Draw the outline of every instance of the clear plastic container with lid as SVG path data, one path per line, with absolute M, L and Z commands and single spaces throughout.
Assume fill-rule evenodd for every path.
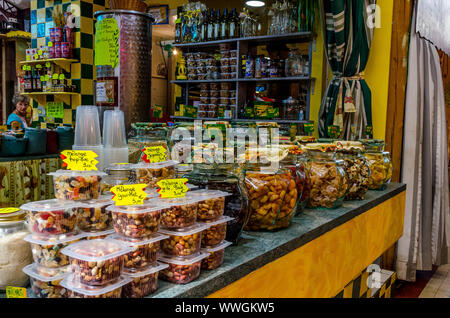
M 169 230 L 170 229 L 160 229 L 160 233 L 162 233 L 170 236 L 169 238 L 162 241 L 161 244 L 161 249 L 164 254 L 171 256 L 187 256 L 195 253 L 200 250 L 201 243 L 202 231 L 206 229 L 207 225 L 197 223 L 194 225 L 186 228 Z
M 158 276 L 160 271 L 168 268 L 170 265 L 163 263 L 156 262 L 151 265 L 145 268 L 135 272 L 124 272 L 124 276 L 127 277 L 132 278 L 132 281 L 125 285 L 122 289 L 122 298 L 141 298 L 149 295 L 157 290 L 158 286 Z
M 61 280 L 65 278 L 69 274 L 68 270 L 60 272 L 55 275 L 42 275 L 37 269 L 37 265 L 34 263 L 24 267 L 22 271 L 30 277 L 30 281 L 31 289 L 34 295 L 39 298 L 67 298 L 68 294 L 65 288 L 60 285 Z
M 83 232 L 85 235 L 84 239 L 86 240 L 103 239 L 107 237 L 109 235 L 115 233 L 115 229 L 113 228 L 111 229 L 110 229 L 98 232 Z
M 171 160 L 162 162 L 154 163 L 140 163 L 133 165 L 133 169 L 135 174 L 137 183 L 144 183 L 153 188 L 157 188 L 157 183 L 161 180 L 175 178 L 175 167 L 178 162 Z
M 158 231 L 160 224 L 161 213 L 165 207 L 151 202 L 140 205 L 120 206 L 111 205 L 106 209 L 112 213 L 112 216 L 114 228 L 116 232 L 127 237 L 140 238 L 150 235 Z
M 45 200 L 27 203 L 21 206 L 21 209 L 27 211 L 28 219 L 28 224 L 30 232 L 31 232 L 43 235 L 58 235 L 73 232 L 77 223 L 77 216 L 78 214 L 77 203 L 68 201 L 60 201 L 56 199 L 49 200 Z
M 223 216 L 218 219 L 212 221 L 198 222 L 204 224 L 208 227 L 203 231 L 202 236 L 201 247 L 205 248 L 206 247 L 212 247 L 216 246 L 220 244 L 225 240 L 226 236 L 227 222 L 233 220 L 233 217 Z
M 190 192 L 188 192 L 185 197 L 177 198 L 156 198 L 156 202 L 162 206 L 166 206 L 161 213 L 161 227 L 170 229 L 183 228 L 188 227 L 194 225 L 197 219 L 197 215 L 198 205 L 199 200 L 189 195 Z
M 198 206 L 197 219 L 200 221 L 211 220 L 215 220 L 221 217 L 224 213 L 225 201 L 225 197 L 232 194 L 222 191 L 218 190 L 198 190 L 188 193 L 188 195 L 193 197 L 197 197 L 199 201 Z
M 65 170 L 59 170 L 48 174 L 53 176 L 55 197 L 60 200 L 72 200 L 72 201 L 97 199 L 99 197 L 101 190 L 101 182 L 103 177 L 107 175 L 106 173 L 99 171 L 87 171 Z
M 126 271 L 131 272 L 137 271 L 147 267 L 151 264 L 155 262 L 157 259 L 160 248 L 160 241 L 169 237 L 169 236 L 158 233 L 155 233 L 149 236 L 142 238 L 135 238 L 125 237 L 115 233 L 105 239 L 110 240 L 117 241 L 130 247 L 132 251 L 125 255 L 124 262 L 124 267 Z
M 201 269 L 213 270 L 219 267 L 223 264 L 224 252 L 226 247 L 230 246 L 233 243 L 226 241 L 224 241 L 217 246 L 204 248 L 200 251 L 211 254 L 207 257 L 208 258 L 203 259 L 201 265 Z
M 69 298 L 121 298 L 122 287 L 132 281 L 132 278 L 123 276 L 118 277 L 116 281 L 110 283 L 102 286 L 94 286 L 84 285 L 79 282 L 74 274 L 70 274 L 63 279 L 60 283 L 60 285 L 67 289 Z
M 61 250 L 70 244 L 77 242 L 85 237 L 85 234 L 79 231 L 75 231 L 70 233 L 51 236 L 44 236 L 36 234 L 30 234 L 25 237 L 24 240 L 30 243 L 34 262 L 39 265 L 49 268 L 57 268 L 62 266 L 66 266 L 70 264 L 69 258 L 65 255 L 61 253 Z
M 133 250 L 120 242 L 102 239 L 95 240 L 84 240 L 70 245 L 63 249 L 62 253 L 69 256 L 72 268 L 72 272 L 75 274 L 75 278 L 82 284 L 96 286 L 103 285 L 117 280 L 120 276 L 122 271 L 125 255 Z
M 199 277 L 200 273 L 201 265 L 202 260 L 209 256 L 209 253 L 199 252 L 194 254 L 186 257 L 174 257 L 160 256 L 158 260 L 162 262 L 166 263 L 170 266 L 160 272 L 160 278 L 167 281 L 178 284 L 185 284 L 190 282 L 194 280 Z
M 102 231 L 111 227 L 112 225 L 112 219 L 110 211 L 106 211 L 106 207 L 115 203 L 112 200 L 112 196 L 103 196 L 96 199 L 80 202 L 78 206 L 78 228 L 86 232 Z

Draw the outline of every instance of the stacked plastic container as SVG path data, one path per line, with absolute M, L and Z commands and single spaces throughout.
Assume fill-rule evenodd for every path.
M 117 163 L 128 163 L 128 147 L 126 137 L 124 114 L 121 110 L 107 110 L 104 112 L 103 127 L 103 167 L 108 167 L 112 164 Z
M 168 266 L 157 261 L 161 242 L 169 236 L 158 233 L 163 206 L 156 204 L 152 201 L 141 205 L 127 206 L 110 206 L 106 209 L 112 214 L 113 225 L 116 233 L 108 236 L 106 240 L 122 244 L 131 249 L 124 257 L 124 277 L 131 279 L 124 287 L 122 291 L 122 297 L 127 298 L 138 298 L 147 296 L 157 290 L 158 286 L 158 276 L 160 271 L 168 267 Z
M 79 106 L 76 110 L 76 121 L 74 143 L 72 147 L 73 150 L 90 150 L 96 153 L 99 156 L 95 159 L 98 161 L 97 168 L 100 172 L 103 168 L 103 145 L 101 141 L 101 136 L 99 116 L 98 109 L 96 106 Z
M 194 280 L 199 277 L 201 268 L 210 269 L 216 268 L 222 264 L 224 248 L 231 243 L 225 242 L 226 226 L 227 222 L 233 218 L 223 217 L 225 196 L 230 194 L 220 191 L 197 190 L 199 191 L 187 192 L 185 198 L 168 199 L 158 198 L 156 204 L 168 206 L 162 211 L 161 218 L 161 228 L 159 232 L 170 236 L 161 242 L 161 249 L 162 253 L 159 258 L 160 261 L 168 264 L 168 268 L 161 271 L 161 278 L 167 281 L 178 284 L 185 284 Z M 217 251 L 223 255 L 221 261 L 215 261 L 216 267 L 206 266 L 211 262 L 210 258 L 215 256 L 206 248 L 218 248 L 213 253 Z M 212 241 L 215 245 L 211 245 L 211 232 L 216 239 Z M 198 222 L 206 219 L 214 222 Z M 203 246 L 203 241 L 209 243 Z M 221 231 L 225 228 L 225 232 Z

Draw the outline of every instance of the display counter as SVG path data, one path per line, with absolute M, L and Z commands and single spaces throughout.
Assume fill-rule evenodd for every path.
M 363 201 L 344 202 L 343 207 L 332 210 L 324 209 L 307 209 L 292 221 L 292 225 L 287 229 L 276 232 L 245 232 L 238 246 L 231 246 L 226 249 L 223 265 L 214 271 L 202 270 L 199 279 L 185 285 L 176 285 L 159 280 L 160 288 L 149 297 L 217 297 L 222 298 L 233 297 L 237 298 L 246 297 L 334 297 L 350 282 L 378 258 L 400 238 L 403 232 L 403 226 L 406 188 L 404 184 L 392 183 L 383 191 L 369 191 Z

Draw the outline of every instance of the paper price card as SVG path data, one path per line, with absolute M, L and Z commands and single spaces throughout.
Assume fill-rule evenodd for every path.
M 114 194 L 112 200 L 115 201 L 115 205 L 139 205 L 143 204 L 144 199 L 147 197 L 147 193 L 144 191 L 147 185 L 148 184 L 134 184 L 130 185 L 119 185 L 112 187 L 110 191 Z
M 310 133 L 314 132 L 314 124 L 310 123 L 305 123 L 304 126 L 304 132 L 306 133 Z
M 164 147 L 160 146 L 155 146 L 153 147 L 144 147 L 142 150 L 142 160 L 147 163 L 154 163 L 166 161 L 167 157 L 167 151 Z
M 95 26 L 96 30 L 95 41 L 95 65 L 110 65 L 114 68 L 118 67 L 119 61 L 119 40 L 120 32 L 117 21 L 113 18 L 106 18 L 97 22 Z
M 60 156 L 63 160 L 63 167 L 67 167 L 68 170 L 75 170 L 84 171 L 97 170 L 96 164 L 99 162 L 95 159 L 98 155 L 92 151 L 70 150 L 64 150 Z
M 19 209 L 18 208 L 10 207 L 8 208 L 1 208 L 0 210 L 0 214 L 6 214 L 13 213 L 19 211 Z
M 6 286 L 6 298 L 27 298 L 26 288 L 16 287 L 10 286 Z
M 161 188 L 157 190 L 160 195 L 161 198 L 172 198 L 185 197 L 185 194 L 189 189 L 186 185 L 189 179 L 183 178 L 179 179 L 165 179 L 158 182 L 157 181 L 157 185 Z
M 340 126 L 334 125 L 330 125 L 332 126 L 328 126 L 328 134 L 329 138 L 338 138 L 340 136 L 341 132 Z

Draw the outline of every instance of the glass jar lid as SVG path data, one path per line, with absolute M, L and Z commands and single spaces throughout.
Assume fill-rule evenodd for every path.
M 335 152 L 337 148 L 338 147 L 334 144 L 320 143 L 309 143 L 311 144 L 304 145 L 303 148 L 309 151 L 322 152 Z
M 18 208 L 10 207 L 6 208 L 0 208 L 0 223 L 21 221 L 25 220 L 26 216 L 26 211 L 22 210 Z

